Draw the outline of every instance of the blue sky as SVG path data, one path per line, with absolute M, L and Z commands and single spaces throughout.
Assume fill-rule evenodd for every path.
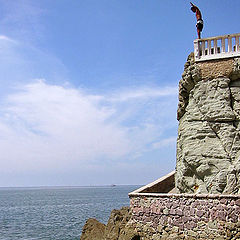
M 0 167 L 0 186 L 84 185 L 123 184 L 146 184 L 173 170 L 175 165 L 177 126 L 176 116 L 178 84 L 187 56 L 193 49 L 193 41 L 197 36 L 195 27 L 196 21 L 194 14 L 190 10 L 189 1 L 180 0 L 58 0 L 10 1 L 0 0 Z M 239 32 L 239 14 L 240 4 L 239 0 L 222 1 L 212 0 L 199 0 L 194 2 L 202 12 L 205 25 L 202 36 L 207 37 L 235 33 Z

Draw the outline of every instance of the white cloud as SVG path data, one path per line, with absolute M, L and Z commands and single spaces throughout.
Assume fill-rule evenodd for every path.
M 81 173 L 85 176 L 93 172 L 97 174 L 101 167 L 103 176 L 107 168 L 109 172 L 116 171 L 121 165 L 130 172 L 128 168 L 137 165 L 145 171 L 148 160 L 147 153 L 155 150 L 157 143 L 169 138 L 169 129 L 175 129 L 176 124 L 175 117 L 177 97 L 177 87 L 148 87 L 150 86 L 131 87 L 101 94 L 93 89 L 96 94 L 91 94 L 91 89 L 82 89 L 71 87 L 71 81 L 67 85 L 69 75 L 68 70 L 61 60 L 52 55 L 48 52 L 44 52 L 37 47 L 36 41 L 41 41 L 44 30 L 40 24 L 39 17 L 43 12 L 33 5 L 24 4 L 14 17 L 14 8 L 9 7 L 10 11 L 0 22 L 1 29 L 9 29 L 0 38 L 0 82 L 1 86 L 0 93 L 0 167 L 1 182 L 8 186 L 10 178 L 14 185 L 18 184 L 15 178 L 18 174 L 20 180 L 25 176 L 26 181 L 25 185 L 29 185 L 34 177 L 40 179 L 37 184 L 44 182 L 41 178 L 47 172 L 51 176 L 55 174 L 61 178 L 66 170 L 66 182 L 73 172 Z M 142 167 L 138 164 L 143 154 L 145 159 Z M 32 81 L 36 77 L 46 79 Z M 88 178 L 99 180 L 94 175 Z M 26 27 L 20 29 L 19 24 Z M 9 28 L 10 25 L 15 26 L 13 29 Z M 52 181 L 48 179 L 46 184 Z
M 172 144 L 176 145 L 176 137 L 171 137 L 164 139 L 158 142 L 153 143 L 152 145 L 154 149 L 159 149 L 164 147 L 168 147 L 170 145 L 174 145 Z
M 142 88 L 129 91 L 129 90 L 123 92 L 119 94 L 119 93 L 112 97 L 111 101 L 126 101 L 134 99 L 143 98 L 150 98 L 166 96 L 172 95 L 176 95 L 177 91 L 177 88 L 175 87 L 156 88 L 143 87 Z
M 16 41 L 4 35 L 0 35 L 0 41 L 5 41 L 13 43 L 16 43 Z
M 88 94 L 82 89 L 67 88 L 59 85 L 49 85 L 41 79 L 30 84 L 25 85 L 14 93 L 10 94 L 1 105 L 0 126 L 0 150 L 1 154 L 0 158 L 3 171 L 12 171 L 13 168 L 19 171 L 43 169 L 57 169 L 78 168 L 85 167 L 100 163 L 107 164 L 107 162 L 116 160 L 121 161 L 138 156 L 142 153 L 153 149 L 151 143 L 163 138 L 164 128 L 168 126 L 162 122 L 160 112 L 164 109 L 158 105 L 162 102 L 165 106 L 167 100 L 171 106 L 172 92 L 168 94 L 159 94 L 156 100 L 156 92 L 161 92 L 161 90 L 153 89 L 150 95 L 150 88 L 145 96 L 145 88 L 141 89 L 137 89 L 129 90 L 127 94 L 129 99 L 142 91 L 144 94 L 138 94 L 138 103 L 125 100 L 122 106 L 122 97 L 116 105 L 116 98 L 112 104 L 112 96 L 96 96 Z M 149 104 L 145 105 L 146 97 L 152 106 L 149 110 Z M 124 96 L 125 93 L 120 92 L 119 96 Z M 148 115 L 144 116 L 145 111 L 148 111 Z M 154 120 L 157 113 L 158 115 L 157 120 Z M 153 107 L 159 107 L 161 108 L 157 110 Z M 172 106 L 173 112 L 176 106 Z M 158 144 L 153 145 L 154 149 Z M 169 104 L 167 109 L 170 111 Z M 159 104 L 155 104 L 157 100 Z M 134 120 L 137 116 L 138 120 Z
M 48 54 L 45 54 L 32 46 L 26 45 L 2 35 L 0 39 L 0 70 L 1 74 L 0 81 L 2 87 L 0 91 L 0 155 L 1 173 L 42 170 L 51 171 L 70 169 L 94 168 L 100 164 L 105 166 L 114 161 L 118 163 L 122 162 L 135 161 L 145 153 L 154 150 L 153 143 L 168 137 L 168 129 L 175 128 L 176 97 L 177 87 L 151 87 L 145 86 L 118 90 L 103 94 L 91 94 L 91 90 L 71 87 L 71 83 L 65 84 L 65 66 L 57 59 Z M 44 76 L 47 80 L 38 80 L 32 81 L 33 76 Z

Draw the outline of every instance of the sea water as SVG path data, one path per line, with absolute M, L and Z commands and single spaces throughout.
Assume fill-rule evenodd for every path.
M 88 218 L 94 218 L 106 224 L 112 209 L 119 209 L 123 206 L 129 206 L 129 202 L 128 193 L 140 186 L 110 186 L 108 187 L 64 187 L 42 188 L 0 188 L 0 240 L 49 240 L 79 240 L 82 228 Z

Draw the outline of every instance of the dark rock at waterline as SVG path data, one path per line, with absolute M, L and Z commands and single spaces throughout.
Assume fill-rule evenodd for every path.
M 101 223 L 95 219 L 88 219 L 83 228 L 82 234 L 80 238 L 80 240 L 127 240 L 138 239 L 138 236 L 133 226 L 130 222 L 130 211 L 129 207 L 124 207 L 119 210 L 114 210 L 112 211 L 109 219 L 107 225 Z
M 100 240 L 104 239 L 104 235 L 106 226 L 95 219 L 91 218 L 87 220 L 83 228 L 82 232 L 82 236 L 79 238 L 82 240 L 88 240 L 92 239 L 96 240 Z

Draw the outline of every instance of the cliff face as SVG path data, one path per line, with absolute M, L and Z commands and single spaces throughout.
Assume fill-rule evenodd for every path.
M 195 63 L 193 54 L 190 54 L 184 68 L 184 72 L 179 83 L 179 103 L 177 116 L 179 121 L 179 126 L 177 144 L 177 159 L 175 180 L 178 192 L 183 193 L 223 193 L 240 194 L 240 101 L 240 58 Z
M 159 189 L 157 185 L 144 195 L 130 195 L 130 205 L 131 211 L 127 208 L 113 210 L 106 226 L 93 219 L 88 220 L 84 227 L 80 240 L 137 240 L 144 239 L 148 240 L 167 239 L 240 239 L 240 198 L 232 194 L 240 194 L 240 63 L 240 58 L 215 60 L 195 63 L 193 54 L 190 54 L 184 68 L 184 72 L 179 83 L 179 102 L 177 115 L 179 122 L 177 145 L 177 160 L 175 178 L 175 185 L 178 193 L 197 193 L 230 194 L 232 195 L 214 195 L 210 196 L 198 195 L 173 194 L 167 195 L 156 195 Z

